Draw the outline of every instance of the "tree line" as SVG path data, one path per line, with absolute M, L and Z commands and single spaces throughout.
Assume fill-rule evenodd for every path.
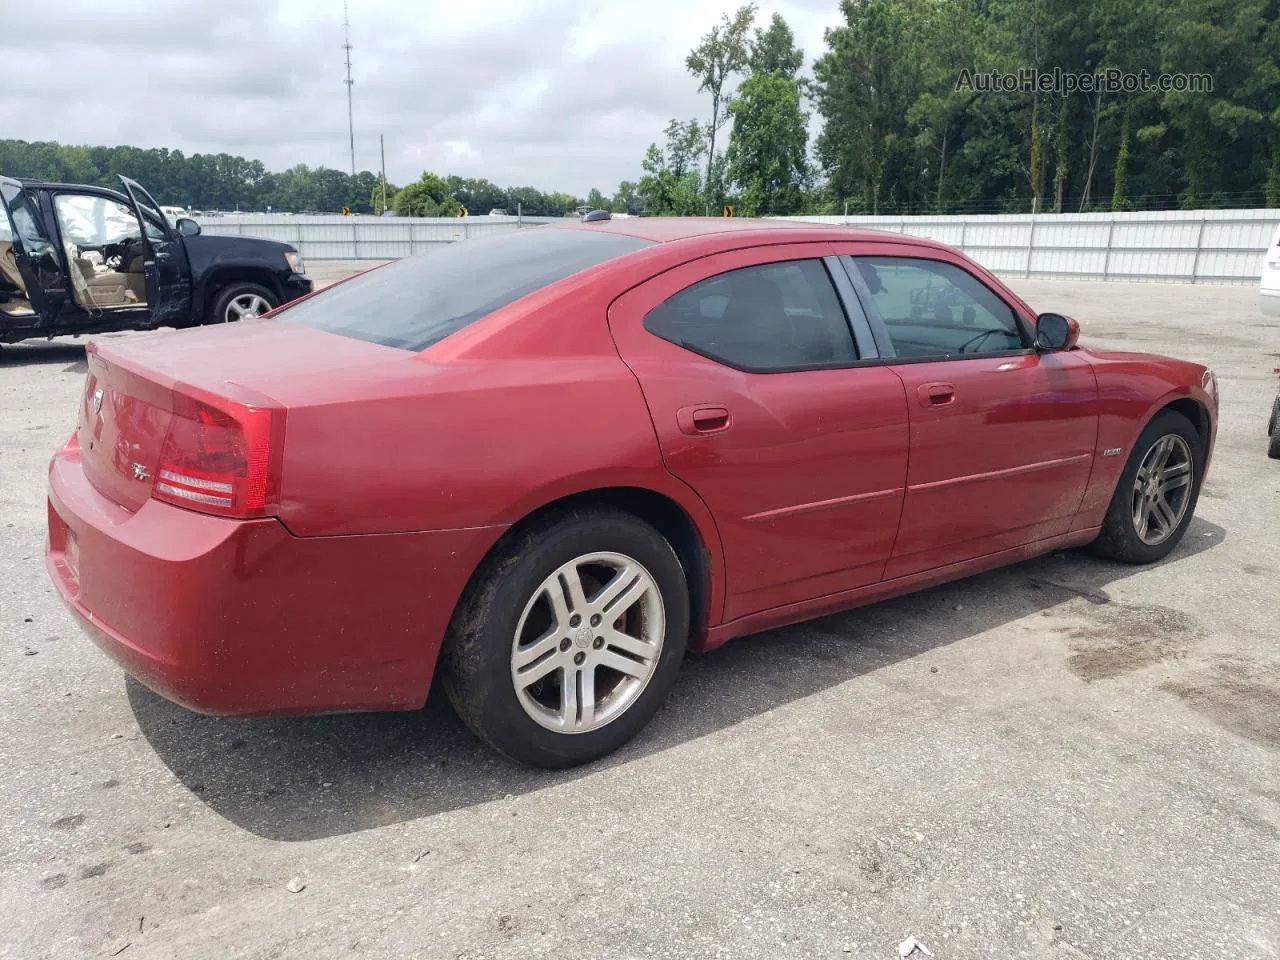
M 1280 206 L 1280 0 L 840 0 L 841 24 L 825 33 L 824 48 L 808 66 L 787 22 L 778 13 L 760 23 L 754 3 L 723 16 L 687 55 L 685 65 L 709 107 L 704 117 L 671 120 L 641 160 L 638 179 L 620 183 L 610 196 L 594 188 L 586 198 L 427 172 L 404 187 L 382 186 L 376 175 L 300 165 L 278 174 L 242 157 L 129 147 L 87 147 L 0 139 L 0 174 L 114 186 L 118 172 L 142 181 L 161 203 L 204 209 L 380 213 L 384 204 L 398 215 L 454 215 L 461 206 L 476 214 L 496 208 L 538 216 L 560 216 L 585 207 L 648 215 L 717 215 L 727 203 L 739 214 L 1041 212 L 1222 207 Z M 1129 78 L 1188 77 L 1199 77 L 1198 85 L 1129 84 Z M 1055 71 L 1073 83 L 1042 84 Z M 1109 86 L 1079 79 L 1125 77 Z M 820 132 L 810 143 L 810 119 L 817 116 Z
M 380 176 L 368 170 L 353 175 L 332 168 L 298 165 L 279 173 L 267 171 L 261 162 L 227 154 L 184 154 L 181 150 L 143 149 L 131 146 L 93 147 L 0 139 L 0 175 L 59 182 L 95 185 L 119 189 L 121 173 L 143 184 L 159 203 L 204 211 L 263 211 L 336 213 L 345 208 L 361 214 L 381 213 L 384 199 Z M 564 193 L 546 193 L 532 187 L 502 188 L 483 178 L 441 177 L 425 172 L 419 180 L 400 188 L 388 183 L 385 193 L 386 208 L 400 215 L 455 216 L 462 205 L 471 213 L 486 213 L 495 208 L 537 216 L 563 216 L 588 202 Z
M 751 3 L 724 17 L 688 55 L 685 66 L 709 101 L 709 119 L 673 120 L 644 157 L 638 191 L 646 211 L 679 214 L 717 212 L 724 203 L 735 203 L 739 213 L 874 213 L 1056 212 L 1280 205 L 1280 0 L 855 0 L 841 0 L 842 24 L 825 32 L 825 47 L 811 64 L 811 77 L 800 74 L 804 59 L 785 20 L 776 14 L 761 28 Z M 809 112 L 821 119 L 820 134 L 808 144 Z M 727 148 L 717 154 L 717 133 L 728 126 Z

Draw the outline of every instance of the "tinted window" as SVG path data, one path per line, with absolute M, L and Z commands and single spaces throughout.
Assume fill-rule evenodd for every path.
M 758 372 L 799 369 L 845 363 L 857 359 L 850 328 L 824 264 L 819 260 L 803 260 L 749 267 L 720 274 L 686 288 L 652 310 L 645 319 L 646 329 L 666 340 L 735 367 Z
M 288 308 L 280 314 L 281 321 L 309 326 L 376 343 L 416 351 L 437 343 L 456 331 L 534 291 L 600 263 L 646 247 L 651 241 L 609 233 L 553 228 L 531 228 L 493 237 L 458 242 L 431 254 L 407 258 L 352 279 Z
M 995 353 L 1024 348 L 1025 344 L 1013 310 L 991 290 L 966 271 L 950 264 L 922 259 L 879 257 L 860 257 L 853 260 L 870 293 L 873 303 L 887 331 L 897 356 L 905 358 L 938 357 Z

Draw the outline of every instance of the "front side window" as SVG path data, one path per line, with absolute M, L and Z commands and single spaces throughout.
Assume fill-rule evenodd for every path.
M 655 307 L 644 319 L 645 328 L 657 336 L 732 367 L 755 372 L 775 372 L 827 367 L 857 360 L 850 327 L 823 261 L 814 259 L 760 265 L 730 271 L 699 281 Z
M 906 359 L 939 358 L 1000 353 L 1025 348 L 1023 335 L 1013 309 L 977 278 L 952 264 L 922 259 L 885 257 L 856 257 L 852 260 L 866 287 L 898 357 Z
M 60 193 L 55 198 L 55 207 L 63 235 L 82 248 L 93 249 L 120 242 L 129 237 L 139 237 L 138 220 L 132 208 L 114 200 L 90 194 Z M 152 239 L 163 238 L 162 232 L 149 222 L 146 230 Z

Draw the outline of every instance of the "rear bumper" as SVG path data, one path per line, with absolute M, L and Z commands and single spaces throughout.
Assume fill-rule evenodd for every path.
M 53 582 L 89 637 L 133 676 L 163 696 L 195 711 L 217 715 L 264 715 L 417 708 L 425 701 L 443 634 L 469 575 L 503 528 L 365 536 L 297 538 L 276 520 L 233 521 L 149 500 L 133 514 L 96 492 L 81 470 L 78 450 L 66 449 L 53 458 L 49 475 L 47 567 Z

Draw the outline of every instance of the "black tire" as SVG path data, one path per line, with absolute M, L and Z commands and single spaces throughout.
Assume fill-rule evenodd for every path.
M 652 526 L 627 512 L 594 507 L 563 514 L 514 534 L 473 578 L 447 631 L 441 665 L 445 690 L 460 717 L 479 738 L 510 759 L 536 767 L 563 768 L 590 762 L 610 754 L 635 736 L 655 715 L 675 682 L 688 642 L 690 607 L 685 571 L 668 541 Z M 534 603 L 542 585 L 567 563 L 600 552 L 619 554 L 638 562 L 649 575 L 661 599 L 665 628 L 660 652 L 645 684 L 621 712 L 598 728 L 581 733 L 566 733 L 546 728 L 530 716 L 517 693 L 512 664 L 517 632 L 527 605 Z M 562 656 L 578 656 L 571 644 Z M 556 679 L 562 684 L 567 673 L 561 672 Z
M 1135 442 L 1128 461 L 1120 477 L 1099 536 L 1092 545 L 1094 552 L 1101 556 L 1132 564 L 1149 564 L 1164 558 L 1176 547 L 1183 537 L 1195 511 L 1204 470 L 1204 443 L 1197 430 L 1186 417 L 1176 411 L 1166 410 L 1156 415 Z M 1144 459 L 1157 443 L 1171 436 L 1179 437 L 1185 442 L 1191 456 L 1191 472 L 1185 509 L 1171 533 L 1157 544 L 1148 543 L 1138 535 L 1133 514 L 1135 479 Z
M 262 285 L 248 282 L 234 282 L 219 290 L 214 298 L 208 315 L 205 320 L 206 323 L 219 323 L 232 322 L 240 318 L 233 315 L 232 304 L 243 298 L 257 297 L 266 303 L 271 310 L 279 305 L 279 298 L 270 290 Z
M 1269 442 L 1268 449 L 1268 456 L 1273 459 L 1280 460 L 1280 397 L 1277 397 L 1274 403 L 1268 427 Z

